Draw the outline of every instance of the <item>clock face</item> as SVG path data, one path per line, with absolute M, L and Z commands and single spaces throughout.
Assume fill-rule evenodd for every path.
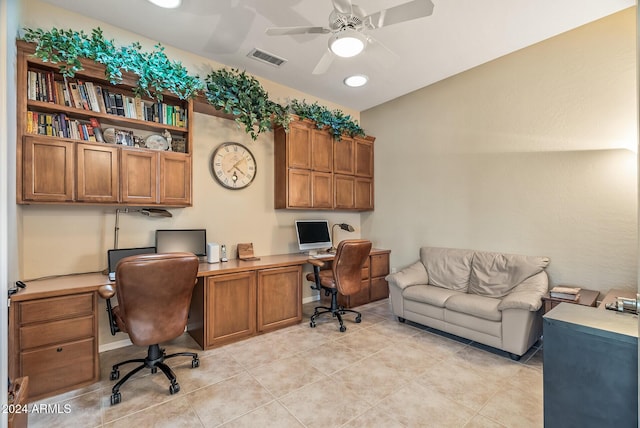
M 255 177 L 256 173 L 256 163 L 253 154 L 244 145 L 237 143 L 222 143 L 214 152 L 211 159 L 212 169 L 214 176 L 221 185 L 230 189 L 241 189 L 246 187 L 251 184 Z

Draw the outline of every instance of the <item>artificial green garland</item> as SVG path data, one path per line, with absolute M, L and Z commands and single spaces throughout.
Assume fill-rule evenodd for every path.
M 277 125 L 288 127 L 290 113 L 315 121 L 320 129 L 327 125 L 338 140 L 343 135 L 364 135 L 362 128 L 348 115 L 339 110 L 330 110 L 316 102 L 308 104 L 304 101 L 292 100 L 286 107 L 270 100 L 267 93 L 256 78 L 238 70 L 225 68 L 213 71 L 203 81 L 196 75 L 190 75 L 185 67 L 179 62 L 168 59 L 162 45 L 156 44 L 152 52 L 144 52 L 140 43 L 135 42 L 128 46 L 116 47 L 113 40 L 106 40 L 100 28 L 92 29 L 90 36 L 82 31 L 54 29 L 48 31 L 25 28 L 24 41 L 36 43 L 35 56 L 46 62 L 58 64 L 60 72 L 67 77 L 72 77 L 83 68 L 80 59 L 87 58 L 105 66 L 105 76 L 113 85 L 121 81 L 123 71 L 132 72 L 139 77 L 134 93 L 162 100 L 162 92 L 169 92 L 182 99 L 192 98 L 203 91 L 208 102 L 222 111 L 236 116 L 236 120 L 255 141 L 261 133 Z

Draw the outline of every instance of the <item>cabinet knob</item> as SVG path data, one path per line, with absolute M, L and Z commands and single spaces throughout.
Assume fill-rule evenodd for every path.
M 55 350 L 58 352 L 62 352 L 63 348 L 61 347 L 59 347 Z

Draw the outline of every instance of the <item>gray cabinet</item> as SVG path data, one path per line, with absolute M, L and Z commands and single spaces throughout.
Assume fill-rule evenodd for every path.
M 597 427 L 638 427 L 638 318 L 632 315 L 566 303 L 561 303 L 543 317 L 544 339 L 544 428 Z

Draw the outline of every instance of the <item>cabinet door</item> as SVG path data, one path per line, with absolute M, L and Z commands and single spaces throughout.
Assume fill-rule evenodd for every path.
M 387 298 L 389 293 L 388 288 L 388 284 L 384 277 L 379 277 L 377 278 L 372 278 L 370 288 L 370 301 L 373 301 L 382 299 Z
M 225 274 L 208 278 L 205 297 L 207 318 L 205 322 L 207 334 L 206 348 L 223 343 L 234 341 L 240 338 L 253 335 L 256 330 L 256 272 L 244 272 L 233 274 Z
M 332 208 L 332 198 L 333 194 L 332 189 L 333 181 L 333 177 L 331 173 L 311 172 L 312 188 L 312 206 L 315 208 Z
M 179 153 L 164 152 L 160 154 L 160 203 L 168 205 L 191 205 L 191 171 L 192 157 Z
M 355 147 L 353 138 L 342 137 L 343 139 L 334 141 L 334 165 L 333 172 L 339 174 L 348 174 L 353 175 L 355 171 L 354 161 L 355 159 Z
M 355 197 L 355 208 L 361 210 L 369 210 L 373 209 L 373 184 L 372 180 L 368 178 L 363 178 L 357 177 L 354 179 Z
M 335 202 L 334 207 L 337 209 L 353 209 L 355 206 L 355 177 L 351 176 L 338 175 L 334 175 L 334 188 L 335 196 L 334 194 Z
M 289 129 L 287 149 L 288 167 L 291 168 L 296 168 L 311 169 L 311 149 L 310 145 L 311 137 L 311 130 L 305 125 L 292 122 Z
M 309 208 L 312 206 L 311 187 L 311 171 L 300 169 L 289 169 L 288 174 L 288 207 L 297 208 Z
M 302 302 L 301 292 L 302 266 L 287 267 L 259 270 L 258 275 L 257 308 L 257 315 L 258 331 L 264 332 L 299 323 L 302 318 Z
M 119 182 L 118 177 L 118 150 L 116 147 L 100 146 L 79 143 L 76 145 L 77 155 L 77 201 L 102 202 L 117 202 Z
M 37 201 L 49 201 L 53 202 L 72 201 L 74 197 L 73 184 L 75 170 L 74 163 L 74 143 L 63 141 L 44 141 L 37 138 L 25 137 L 23 147 L 23 184 L 24 200 Z
M 122 172 L 121 176 L 122 182 L 122 202 L 154 204 L 158 201 L 157 179 L 158 159 L 158 153 L 147 151 L 128 150 L 122 149 Z
M 355 175 L 371 178 L 373 177 L 373 144 L 371 141 L 355 138 Z
M 314 171 L 331 172 L 333 165 L 333 139 L 329 131 L 315 129 L 311 131 L 311 167 Z

